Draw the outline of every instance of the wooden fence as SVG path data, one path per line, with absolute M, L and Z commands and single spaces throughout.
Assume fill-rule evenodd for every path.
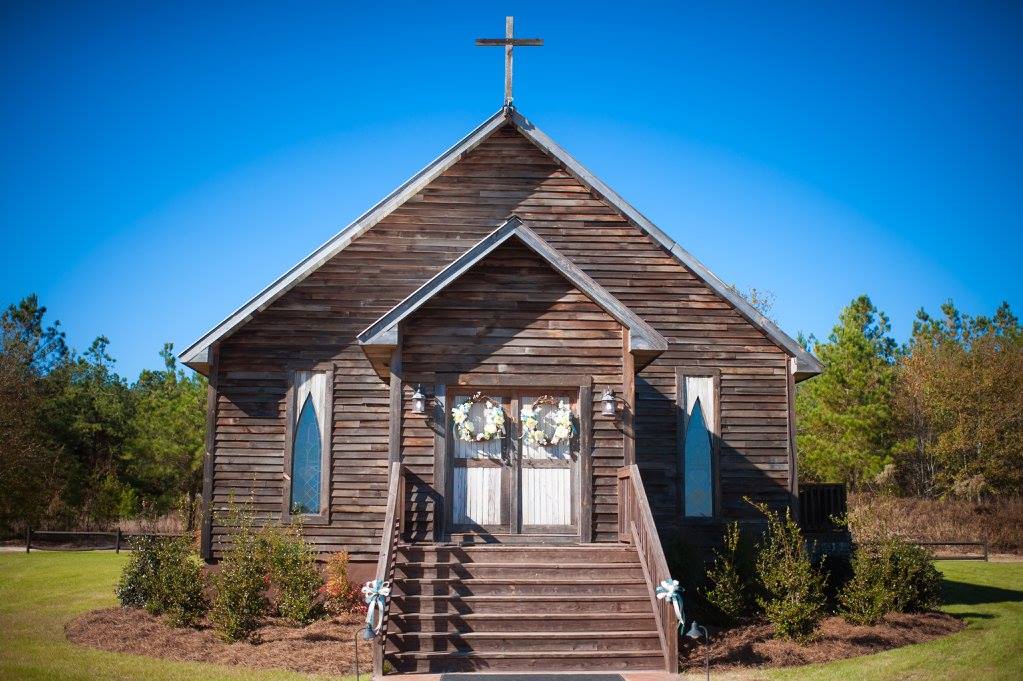
M 54 542 L 44 547 L 36 545 L 36 549 L 75 551 L 106 550 L 114 549 L 118 554 L 123 546 L 132 539 L 140 537 L 162 537 L 167 538 L 189 536 L 188 533 L 125 533 L 118 528 L 114 531 L 39 531 L 28 528 L 25 535 L 25 550 L 28 554 L 33 547 L 33 540 L 48 542 Z M 59 543 L 60 537 L 67 540 Z

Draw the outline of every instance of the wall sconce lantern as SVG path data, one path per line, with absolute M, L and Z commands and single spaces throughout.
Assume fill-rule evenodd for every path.
M 601 400 L 602 402 L 602 415 L 606 417 L 614 417 L 616 413 L 616 401 L 613 390 L 609 387 L 603 391 Z
M 421 385 L 417 385 L 412 396 L 412 401 L 413 413 L 421 415 L 426 413 L 426 396 L 424 393 Z

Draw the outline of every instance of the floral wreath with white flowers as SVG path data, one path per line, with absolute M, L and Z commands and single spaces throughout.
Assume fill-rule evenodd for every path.
M 555 401 L 554 397 L 545 395 L 538 398 L 531 404 L 524 405 L 521 410 L 522 428 L 524 439 L 536 446 L 553 446 L 572 439 L 576 431 L 569 403 L 564 400 Z M 539 418 L 539 407 L 545 405 L 552 406 L 557 404 L 557 409 Z M 541 420 L 552 422 L 554 427 L 553 433 L 548 435 L 541 426 Z
M 479 442 L 488 441 L 505 435 L 505 419 L 504 410 L 492 400 L 481 392 L 477 392 L 464 402 L 451 410 L 452 416 L 459 440 L 470 442 Z M 476 432 L 476 425 L 469 417 L 473 404 L 484 401 L 484 424 L 481 432 Z

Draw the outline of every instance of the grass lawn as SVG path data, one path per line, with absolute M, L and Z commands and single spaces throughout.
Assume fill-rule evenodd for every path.
M 113 587 L 126 557 L 107 552 L 74 553 L 34 552 L 28 555 L 21 553 L 0 553 L 0 679 L 138 679 L 310 679 L 307 675 L 282 672 L 257 672 L 247 669 L 193 663 L 167 662 L 141 657 L 100 652 L 75 646 L 65 641 L 63 625 L 80 612 L 114 604 Z M 946 577 L 946 610 L 965 618 L 969 625 L 963 632 L 927 643 L 824 665 L 726 675 L 734 679 L 855 679 L 859 681 L 893 679 L 1023 679 L 1023 563 L 940 562 L 939 567 Z
M 226 680 L 249 679 L 278 681 L 323 678 L 282 671 L 259 672 L 249 668 L 220 666 L 199 663 L 162 661 L 150 658 L 97 651 L 73 645 L 64 638 L 64 624 L 82 612 L 116 604 L 113 589 L 127 556 L 106 552 L 34 552 L 30 553 L 0 553 L 0 679 L 69 679 Z

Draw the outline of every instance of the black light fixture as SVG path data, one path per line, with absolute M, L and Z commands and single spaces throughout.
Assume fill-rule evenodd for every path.
M 701 636 L 704 638 L 705 662 L 706 677 L 709 681 L 710 677 L 709 670 L 709 635 L 706 628 L 700 625 L 694 620 L 689 630 L 686 634 L 687 637 L 694 640 L 698 640 Z
M 603 391 L 601 400 L 602 402 L 602 415 L 606 417 L 614 417 L 616 413 L 616 401 L 613 390 L 609 387 Z
M 426 410 L 426 396 L 423 391 L 421 384 L 416 386 L 412 396 L 413 413 L 418 414 L 425 414 Z

